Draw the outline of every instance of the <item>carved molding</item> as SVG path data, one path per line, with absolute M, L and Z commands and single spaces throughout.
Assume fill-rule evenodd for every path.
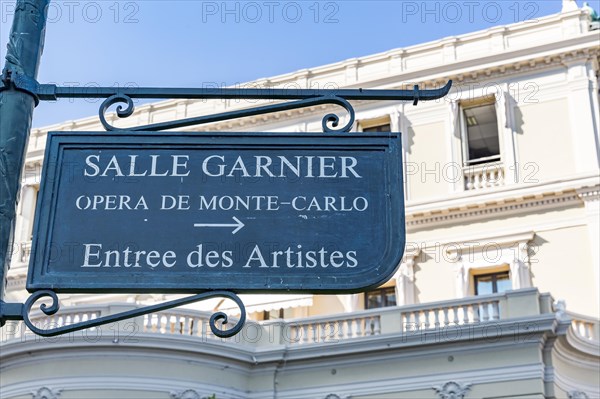
M 600 186 L 595 186 L 597 187 L 590 187 L 583 189 L 577 190 L 577 195 L 578 193 L 579 198 L 585 202 L 592 201 L 600 201 Z
M 579 391 L 569 391 L 568 394 L 568 398 L 571 399 L 589 399 L 589 397 L 585 392 Z
M 503 214 L 527 211 L 533 208 L 552 207 L 567 204 L 571 202 L 580 203 L 579 195 L 575 194 L 568 194 L 560 195 L 552 194 L 541 198 L 525 199 L 521 198 L 514 201 L 498 201 L 498 205 L 486 204 L 486 206 L 475 209 L 449 209 L 451 210 L 441 209 L 426 213 L 409 213 L 411 209 L 407 209 L 406 222 L 407 227 L 420 227 L 428 224 L 447 223 L 451 223 L 460 220 L 461 223 L 468 219 L 474 219 L 484 217 L 493 217 L 494 214 L 501 213 Z
M 42 387 L 36 391 L 31 393 L 32 397 L 32 399 L 58 399 L 62 390 L 54 390 L 50 388 L 46 387 Z
M 205 395 L 200 394 L 197 390 L 189 389 L 182 391 L 174 391 L 170 393 L 170 397 L 173 399 L 216 399 L 216 398 L 215 394 Z
M 463 384 L 453 381 L 447 381 L 444 385 L 440 386 L 436 386 L 432 387 L 436 392 L 440 399 L 463 399 L 466 395 L 470 388 L 474 384 L 470 383 Z
M 414 304 L 415 300 L 414 286 L 415 282 L 414 269 L 415 259 L 420 253 L 420 248 L 407 248 L 401 261 L 400 266 L 394 277 L 396 284 L 396 297 L 397 305 L 401 306 Z

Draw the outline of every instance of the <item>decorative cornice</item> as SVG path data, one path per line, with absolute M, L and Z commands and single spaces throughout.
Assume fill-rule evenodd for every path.
M 586 202 L 591 201 L 599 201 L 600 199 L 600 185 L 593 187 L 587 187 L 577 190 L 577 194 L 579 198 Z
M 412 213 L 407 208 L 406 219 L 406 224 L 408 228 L 416 228 L 432 224 L 437 224 L 452 223 L 458 221 L 462 222 L 482 218 L 493 218 L 496 214 L 500 213 L 504 214 L 509 213 L 513 214 L 522 212 L 529 211 L 533 208 L 537 209 L 560 206 L 570 204 L 579 204 L 580 200 L 577 194 L 572 191 L 568 191 L 563 193 L 546 193 L 528 197 L 520 197 L 499 199 L 482 205 L 473 204 L 457 209 L 456 208 L 432 210 L 426 213 L 416 212 Z

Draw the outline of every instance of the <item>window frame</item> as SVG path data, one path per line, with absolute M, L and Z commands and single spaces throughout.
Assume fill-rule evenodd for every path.
M 499 119 L 498 111 L 496 105 L 496 98 L 494 95 L 491 99 L 484 97 L 471 101 L 459 103 L 460 132 L 461 142 L 462 162 L 463 168 L 472 168 L 491 163 L 500 163 L 503 161 L 500 128 L 498 125 Z M 496 118 L 496 130 L 499 148 L 498 155 L 473 159 L 474 160 L 469 159 L 469 141 L 467 119 L 466 121 L 465 110 L 472 108 L 482 107 L 483 106 L 493 106 Z
M 473 274 L 473 283 L 474 295 L 476 296 L 480 295 L 478 292 L 478 279 L 485 277 L 492 277 L 492 294 L 496 294 L 500 292 L 498 292 L 497 281 L 498 281 L 497 276 L 501 275 L 505 275 L 508 277 L 508 281 L 510 282 L 512 288 L 512 283 L 511 274 L 510 270 L 503 270 L 489 273 Z
M 394 286 L 389 287 L 384 287 L 373 290 L 367 291 L 364 294 L 364 309 L 366 310 L 373 309 L 377 309 L 394 306 L 397 306 L 398 301 L 396 297 L 394 304 L 387 304 L 387 293 L 393 292 L 395 298 L 397 294 Z M 382 299 L 383 306 L 379 307 L 368 307 L 369 301 L 369 294 L 373 293 L 378 293 Z
M 386 114 L 375 117 L 362 119 L 357 121 L 357 131 L 362 132 L 373 133 L 375 132 L 369 132 L 364 130 L 374 129 L 379 128 L 384 126 L 388 126 L 389 130 L 384 132 L 392 132 L 392 122 L 390 114 Z

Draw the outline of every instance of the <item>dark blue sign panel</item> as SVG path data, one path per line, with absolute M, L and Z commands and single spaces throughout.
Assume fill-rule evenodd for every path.
M 269 291 L 349 293 L 380 285 L 392 276 L 402 257 L 405 241 L 403 190 L 399 134 L 310 134 L 138 132 L 50 132 L 48 138 L 42 185 L 39 197 L 32 254 L 27 287 L 30 291 L 49 289 L 59 292 L 197 292 L 220 289 L 242 292 L 264 292 Z

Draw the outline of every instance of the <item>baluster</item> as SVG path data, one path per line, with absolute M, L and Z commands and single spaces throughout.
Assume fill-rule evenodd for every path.
M 178 315 L 180 316 L 176 316 L 175 331 L 175 333 L 182 335 L 184 334 L 186 322 L 186 317 L 182 315 Z
M 193 316 L 186 316 L 185 332 L 183 333 L 186 335 L 192 335 L 192 332 L 194 324 L 195 324 Z
M 450 324 L 448 312 L 449 308 L 445 307 L 441 310 L 443 310 L 443 313 L 444 325 L 447 326 Z
M 168 332 L 172 334 L 173 334 L 177 333 L 178 327 L 178 316 L 176 315 L 170 314 L 168 317 L 168 326 L 167 324 Z
M 499 320 L 499 302 L 497 301 L 492 301 L 491 303 L 491 307 L 492 311 L 491 320 Z
M 318 342 L 318 323 L 313 323 L 312 325 L 311 323 L 312 333 L 312 342 L 314 343 Z
M 180 334 L 184 335 L 188 335 L 188 317 L 184 315 L 183 315 L 181 316 L 180 317 Z
M 165 334 L 166 330 L 166 326 L 168 323 L 168 316 L 164 315 L 159 315 L 158 320 L 159 327 L 159 331 L 161 334 Z
M 377 316 L 373 317 L 373 326 L 374 326 L 372 335 L 380 335 L 381 331 L 380 316 Z
M 342 320 L 338 320 L 331 323 L 331 335 L 330 333 L 331 339 L 335 341 L 339 339 L 340 334 L 340 330 L 343 329 L 344 322 L 343 318 Z
M 150 322 L 151 315 L 147 314 L 145 315 L 143 315 L 142 332 L 149 332 L 151 327 Z
M 474 304 L 472 305 L 473 315 L 473 322 L 475 323 L 479 323 L 480 321 L 479 312 L 480 314 L 480 309 L 479 304 Z
M 171 315 L 171 333 L 174 334 L 181 334 L 181 317 L 178 315 Z
M 420 324 L 420 311 L 414 311 L 413 314 L 414 315 L 415 331 L 419 331 L 421 327 Z
M 201 319 L 198 321 L 201 323 L 200 327 L 201 335 L 202 339 L 206 339 L 210 338 L 209 336 L 208 327 L 207 323 L 208 324 L 207 320 Z
M 173 333 L 173 324 L 172 315 L 170 314 L 166 314 L 165 317 L 166 317 L 165 322 L 165 332 L 166 334 Z
M 481 187 L 481 177 L 480 173 L 476 173 L 474 176 L 475 178 L 474 185 L 475 189 L 480 189 Z
M 346 330 L 348 329 L 348 320 L 340 320 L 337 324 L 338 330 L 337 335 L 340 340 L 348 337 L 348 334 Z
M 439 328 L 440 325 L 439 316 L 440 309 L 438 308 L 436 308 L 432 311 L 434 311 L 434 326 L 435 328 Z
M 452 307 L 453 313 L 453 321 L 454 325 L 459 325 L 460 321 L 458 313 L 458 306 L 454 306 Z
M 430 314 L 431 310 L 425 310 L 424 313 L 424 325 L 425 329 L 430 329 L 431 327 L 430 318 Z
M 307 343 L 309 340 L 309 334 L 308 325 L 304 324 L 306 325 L 302 325 L 302 329 L 303 333 L 302 341 L 303 343 Z
M 593 329 L 591 324 L 587 323 L 585 323 L 584 326 L 585 333 L 584 337 L 587 339 L 592 339 L 593 335 Z
M 325 322 L 319 324 L 321 332 L 320 338 L 321 336 L 321 341 L 319 342 L 325 342 L 327 339 L 327 323 Z
M 198 332 L 198 323 L 200 319 L 198 318 L 192 317 L 194 318 L 190 318 L 190 322 L 191 324 L 190 326 L 191 330 L 191 334 L 192 336 L 196 336 Z
M 470 323 L 469 310 L 469 305 L 465 305 L 461 307 L 463 314 L 463 322 L 464 324 L 468 324 Z
M 483 313 L 482 317 L 482 321 L 486 323 L 489 319 L 489 314 L 488 303 L 486 302 L 484 302 L 481 304 Z
M 363 319 L 355 319 L 356 321 L 356 332 L 355 336 L 358 337 L 362 337 L 363 335 Z

